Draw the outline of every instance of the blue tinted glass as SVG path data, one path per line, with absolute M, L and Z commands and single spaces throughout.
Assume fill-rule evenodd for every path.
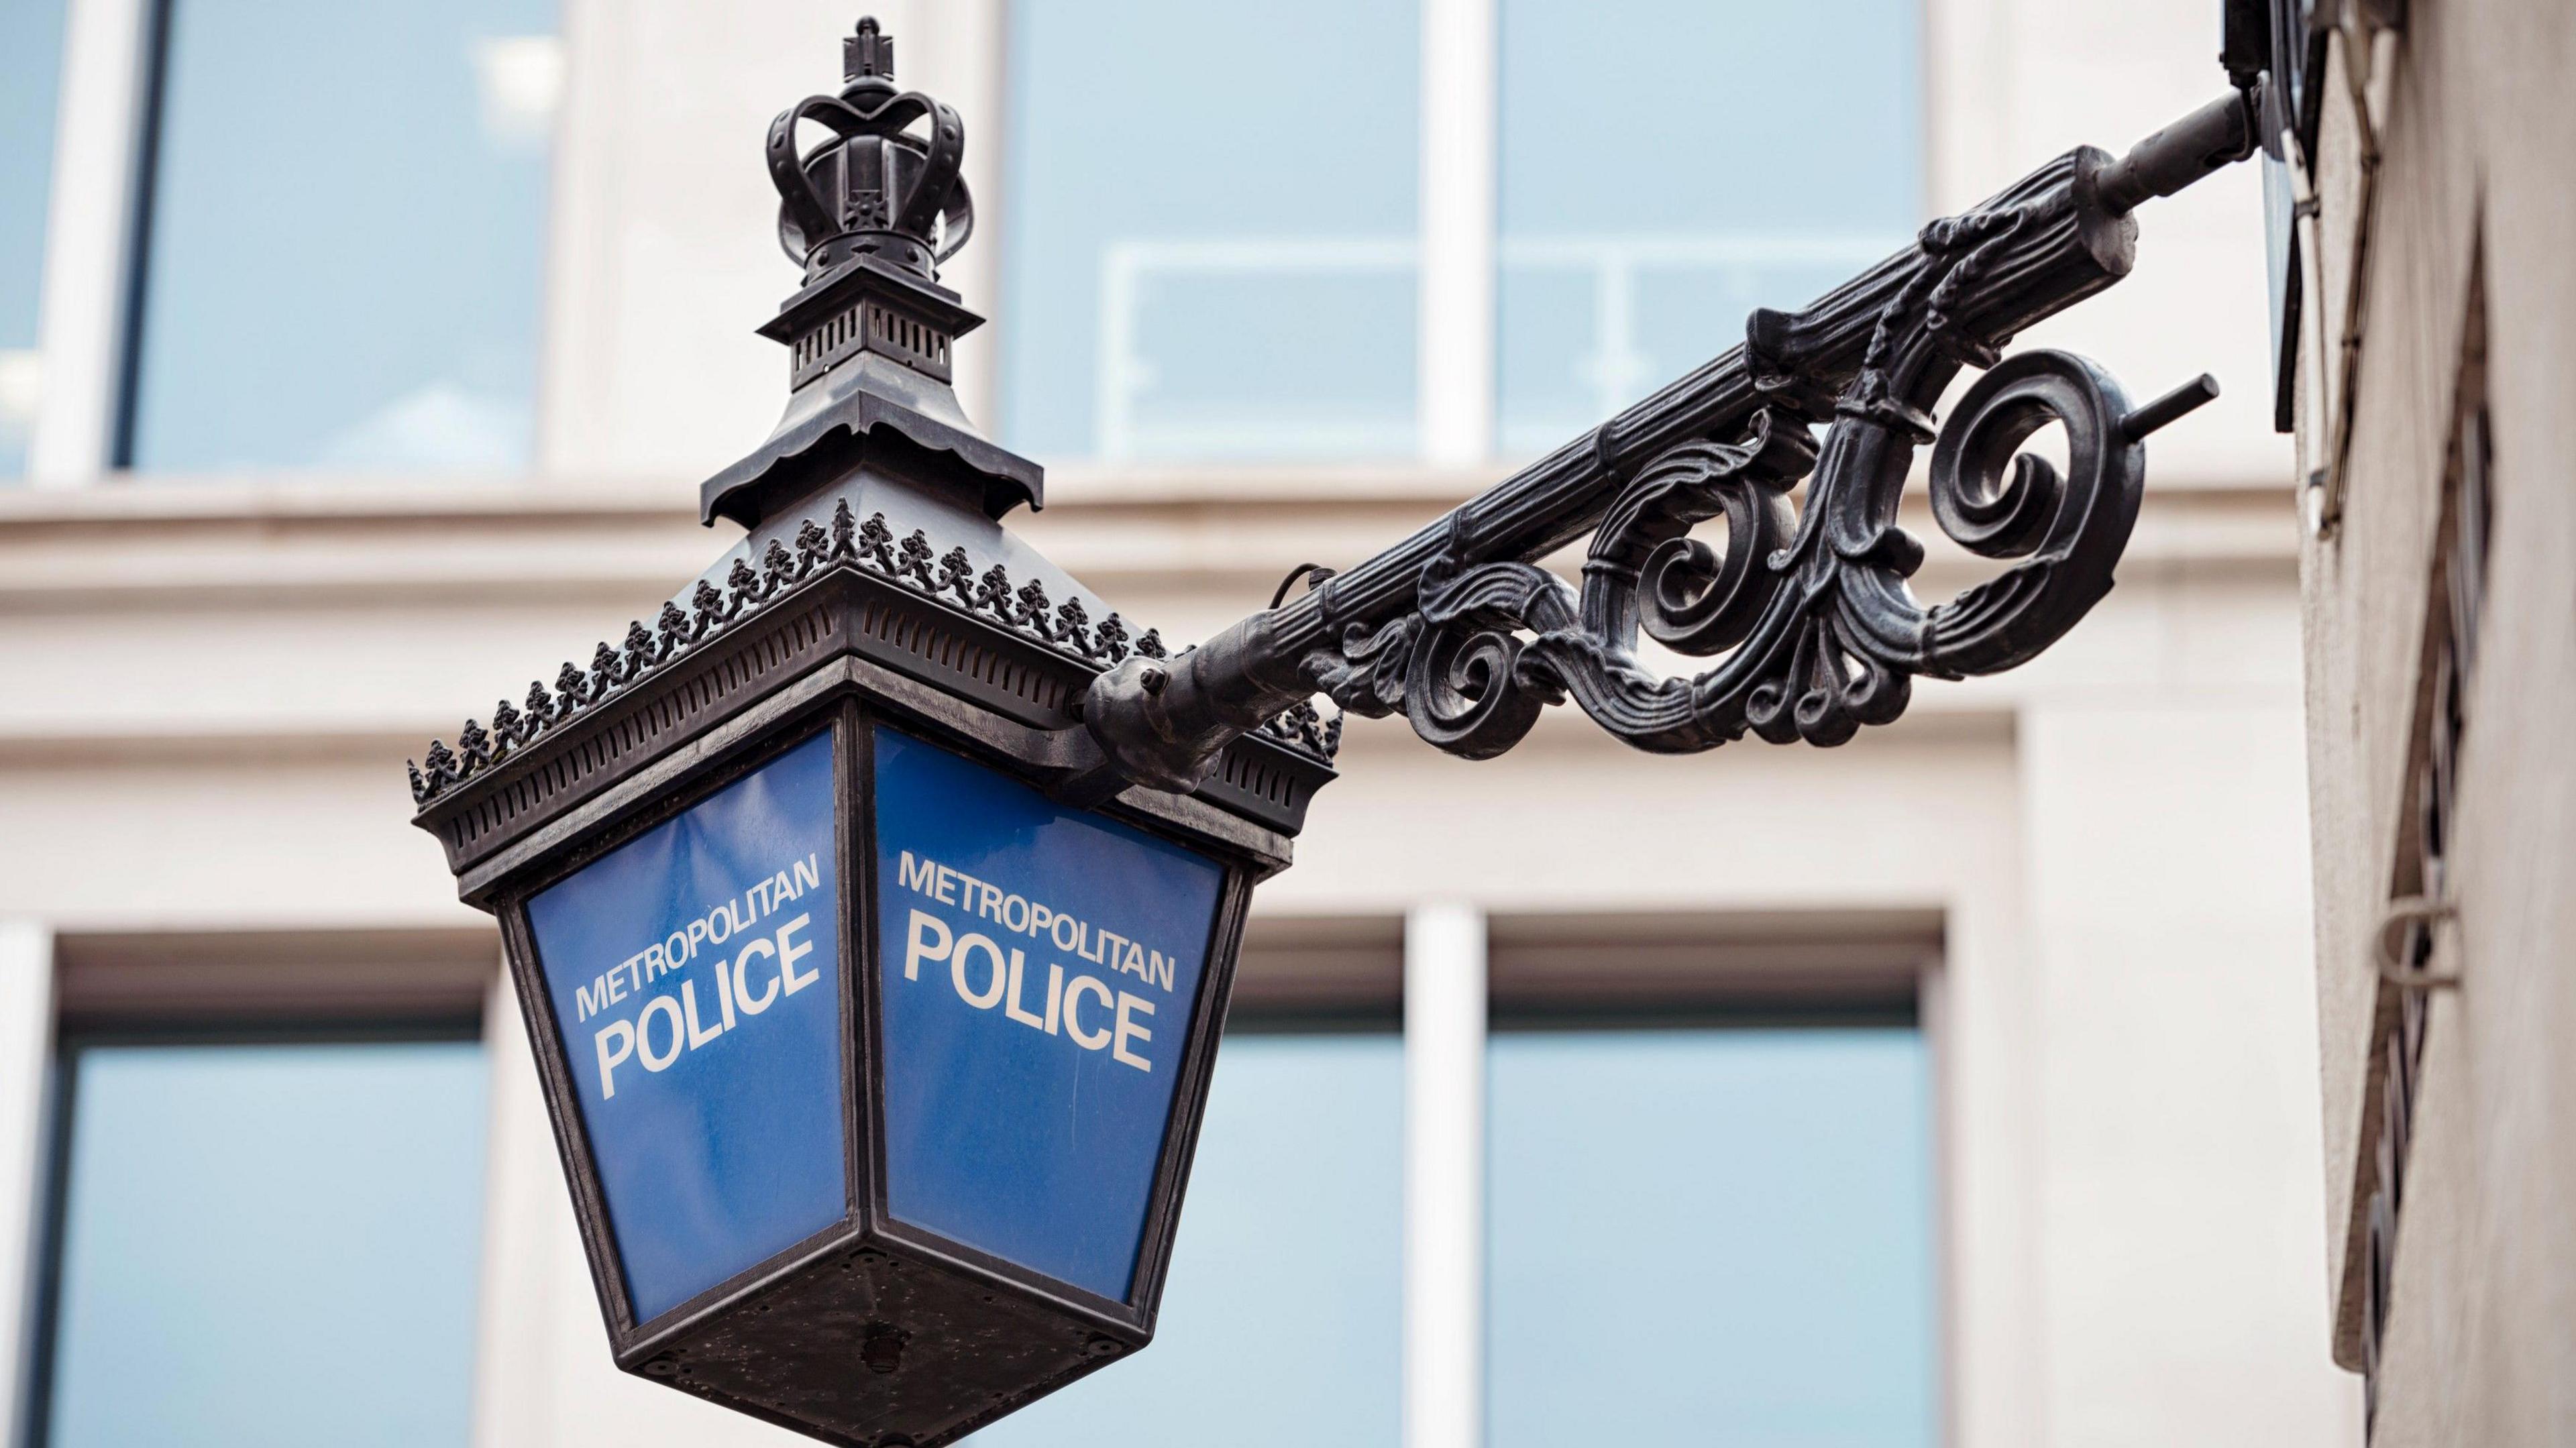
M 53 1448 L 344 1448 L 345 1444 L 458 1446 L 468 1440 L 484 1153 L 486 1064 L 478 1044 L 92 1047 L 76 1055 L 49 1441 Z
M 1918 0 L 1629 0 L 1614 6 L 1579 0 L 1501 0 L 1498 443 L 1509 454 L 1552 447 L 1742 339 L 1746 314 L 1755 306 L 1796 308 L 1905 243 L 1920 220 L 1923 141 Z
M 1025 784 L 947 751 L 880 727 L 873 733 L 887 1206 L 893 1216 L 1111 1299 L 1128 1299 L 1225 873 L 1212 861 L 1128 825 L 1054 803 Z
M 1396 1035 L 1230 1036 L 1222 1044 L 1153 1345 L 975 1435 L 975 1448 L 1309 1448 L 1321 1444 L 1392 1448 L 1400 1436 L 1402 1056 Z
M 555 1021 L 635 1317 L 648 1321 L 844 1219 L 848 1210 L 842 1099 L 841 963 L 831 735 L 816 735 L 537 894 L 527 906 Z
M 1068 0 L 1020 0 L 1012 7 L 1006 258 L 1004 431 L 1013 445 L 1039 454 L 1139 458 L 1250 459 L 1403 455 L 1414 448 L 1417 6 L 1398 0 L 1134 0 L 1111 6 Z
M 179 471 L 319 467 L 355 470 L 502 469 L 525 465 L 531 455 L 542 236 L 552 115 L 562 75 L 553 0 L 451 0 L 438 4 L 352 4 L 342 0 L 170 0 L 129 461 L 138 469 Z
M 65 0 L 0 0 L 0 479 L 21 474 L 42 378 L 37 353 L 38 315 L 61 54 Z
M 1567 1443 L 1794 1443 L 1822 1448 L 1915 1448 L 1935 1441 L 1929 1124 L 1925 1059 L 1918 1033 L 1904 1029 L 1500 1033 L 1490 1045 L 1489 1442 L 1496 1448 L 1548 1448 Z

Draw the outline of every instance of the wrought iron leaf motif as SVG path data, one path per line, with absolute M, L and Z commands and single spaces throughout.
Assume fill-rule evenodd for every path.
M 1862 367 L 1835 399 L 1820 451 L 1808 424 L 1825 421 L 1822 386 L 1776 365 L 1757 383 L 1770 401 L 1738 439 L 1680 443 L 1634 468 L 1591 536 L 1580 588 L 1529 562 L 1481 557 L 1468 509 L 1455 514 L 1446 546 L 1419 575 L 1413 612 L 1379 623 L 1353 622 L 1303 663 L 1306 677 L 1347 711 L 1373 717 L 1401 711 L 1426 742 L 1468 758 L 1492 757 L 1520 741 L 1546 706 L 1570 699 L 1613 736 L 1650 752 L 1698 752 L 1752 734 L 1774 743 L 1839 744 L 1904 712 L 1915 675 L 1955 678 L 2013 668 L 2057 640 L 2106 593 L 2138 509 L 2144 454 L 2121 430 L 2128 407 L 2116 384 L 2091 362 L 2059 351 L 2029 351 L 2004 360 L 1951 322 L 1962 295 L 2001 267 L 2020 231 L 2058 218 L 2012 208 L 1931 224 L 1918 239 L 1915 273 L 1879 313 Z M 1931 442 L 1930 493 L 1935 520 L 1962 548 L 2013 566 L 1943 605 L 1924 607 L 1906 583 L 1925 555 L 1895 519 L 1914 449 Z M 1640 636 L 1717 664 L 1691 676 L 1664 676 L 1639 660 Z M 1930 410 L 1960 367 L 1989 369 L 1936 433 Z M 2067 431 L 2068 472 L 2016 449 L 2052 421 Z M 1757 312 L 1748 353 L 1788 318 Z M 1698 525 L 1723 520 L 1722 551 L 1691 535 Z M 1809 478 L 1803 513 L 1787 496 Z
M 1161 659 L 1168 654 L 1157 630 L 1130 637 L 1128 623 L 1114 612 L 1093 623 L 1077 598 L 1052 605 L 1038 580 L 1016 588 L 1003 564 L 994 564 L 977 578 L 963 549 L 953 549 L 933 566 L 927 537 L 917 530 L 898 544 L 882 513 L 859 522 L 845 501 L 837 503 L 829 527 L 808 519 L 796 530 L 794 551 L 773 540 L 757 569 L 739 558 L 729 571 L 725 590 L 701 580 L 693 589 L 688 610 L 666 603 L 650 630 L 640 621 L 631 623 L 619 647 L 599 643 L 588 671 L 565 663 L 551 695 L 542 683 L 531 683 L 523 712 L 505 701 L 496 708 L 490 729 L 470 719 L 459 733 L 460 751 L 434 740 L 420 762 L 406 762 L 416 807 L 427 804 L 592 710 L 643 676 L 753 616 L 808 579 L 831 568 L 857 568 L 898 583 L 940 605 L 1007 629 L 1060 655 L 1091 665 L 1115 664 L 1134 654 Z M 1263 735 L 1329 761 L 1339 749 L 1339 721 L 1319 722 L 1312 704 L 1299 704 L 1266 726 Z

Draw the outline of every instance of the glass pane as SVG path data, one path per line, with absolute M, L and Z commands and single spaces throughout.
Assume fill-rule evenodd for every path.
M 1387 1035 L 1228 1035 L 1222 1047 L 1153 1346 L 974 1435 L 975 1448 L 1207 1448 L 1310 1448 L 1317 1444 L 1393 1447 L 1400 1435 L 1401 1044 Z
M 562 68 L 553 0 L 456 0 L 434 5 L 349 4 L 342 0 L 170 0 L 129 461 L 135 469 L 181 471 L 322 467 L 353 470 L 508 469 L 530 460 L 548 145 Z
M 1906 243 L 1920 219 L 1922 155 L 1919 0 L 1634 0 L 1611 7 L 1579 0 L 1500 0 L 1499 447 L 1514 455 L 1547 450 L 1741 340 L 1752 307 L 1795 308 Z M 1576 98 L 1617 96 L 1610 128 L 1579 119 Z
M 1417 6 L 1373 0 L 1141 0 L 1109 6 L 1066 0 L 1019 0 L 1012 8 L 1003 429 L 1012 446 L 1044 456 L 1250 460 L 1405 455 L 1415 446 Z
M 333 1045 L 104 1047 L 81 1050 L 72 1062 L 72 1119 L 49 1437 L 52 1448 L 150 1444 L 174 1448 L 317 1448 L 464 1444 L 468 1440 L 485 1128 L 485 1062 L 473 1042 Z
M 0 480 L 21 475 L 42 381 L 38 351 L 38 319 L 65 7 L 64 0 L 0 0 Z
M 1793 1443 L 1821 1448 L 1910 1448 L 1935 1442 L 1930 1152 L 1926 1070 L 1920 1036 L 1909 1028 L 1530 1032 L 1497 1034 L 1490 1045 L 1489 1442 L 1496 1448 L 1548 1448 L 1567 1443 Z

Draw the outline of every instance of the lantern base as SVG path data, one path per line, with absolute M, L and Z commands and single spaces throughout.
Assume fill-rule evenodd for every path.
M 1069 1325 L 1061 1303 L 1039 1304 L 1018 1287 L 979 1274 L 971 1267 L 909 1244 L 844 1240 L 619 1357 L 621 1369 L 824 1441 L 859 1448 L 938 1448 L 1147 1344 L 1151 1335 L 1115 1324 Z

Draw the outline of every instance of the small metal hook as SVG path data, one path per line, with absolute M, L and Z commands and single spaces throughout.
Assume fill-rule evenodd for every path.
M 1268 606 L 1274 610 L 1280 607 L 1285 600 L 1291 587 L 1302 577 L 1310 578 L 1310 590 L 1320 587 L 1336 575 L 1336 569 L 1309 562 L 1298 565 L 1283 578 Z
M 2133 444 L 2217 398 L 2220 393 L 2219 384 L 2212 374 L 2204 374 L 2130 412 L 2120 421 L 2119 430 L 2124 441 Z
M 2373 933 L 2374 965 L 2379 976 L 2388 983 L 2404 990 L 2430 991 L 2457 988 L 2461 983 L 2460 975 L 2419 970 L 2399 963 L 2391 936 L 2395 927 L 2421 922 L 2428 924 L 2456 919 L 2457 907 L 2453 902 L 2411 895 L 2390 901 Z

